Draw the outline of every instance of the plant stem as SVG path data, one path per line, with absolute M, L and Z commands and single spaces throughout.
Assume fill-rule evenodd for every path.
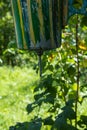
M 65 92 L 64 88 L 61 89 L 62 93 L 62 94 L 64 98 L 65 105 L 66 105 L 66 101 Z
M 77 86 L 76 97 L 75 110 L 76 114 L 75 125 L 76 129 L 77 127 L 77 117 L 78 107 L 78 103 L 79 89 L 79 83 L 80 79 L 79 70 L 80 65 L 79 67 L 79 52 L 78 39 L 78 15 L 76 15 L 76 50 L 77 64 Z

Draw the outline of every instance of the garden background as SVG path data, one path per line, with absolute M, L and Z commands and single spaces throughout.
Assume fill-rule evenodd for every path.
M 24 51 L 22 50 L 18 50 L 16 46 L 16 41 L 14 27 L 13 18 L 11 9 L 11 5 L 9 0 L 0 0 L 0 130 L 66 130 L 64 129 L 71 130 L 87 130 L 87 16 L 78 15 L 77 19 L 77 15 L 72 16 L 68 22 L 68 24 L 62 31 L 62 43 L 61 47 L 55 50 L 49 51 L 44 52 L 42 59 L 42 71 L 43 73 L 41 79 L 39 76 L 38 58 L 35 52 Z M 82 3 L 82 0 L 74 0 L 74 6 L 79 9 Z M 76 34 L 76 28 L 78 24 L 78 31 Z M 76 37 L 77 39 L 77 45 L 76 42 Z

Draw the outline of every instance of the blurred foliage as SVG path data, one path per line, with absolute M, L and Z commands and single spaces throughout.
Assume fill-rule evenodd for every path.
M 76 115 L 75 108 L 77 89 L 77 56 L 75 36 L 76 36 L 76 16 L 73 16 L 69 21 L 68 25 L 67 25 L 63 31 L 62 36 L 62 44 L 61 48 L 47 52 L 44 53 L 42 57 L 42 61 L 43 73 L 39 83 L 38 84 L 34 89 L 34 101 L 28 104 L 26 108 L 27 111 L 29 115 L 33 115 L 29 122 L 19 123 L 18 123 L 14 126 L 10 126 L 10 130 L 29 130 L 31 127 L 31 130 L 36 130 L 34 129 L 41 130 L 66 130 L 64 129 L 71 130 L 86 130 L 87 128 L 86 117 L 87 119 L 86 103 L 87 105 L 87 83 L 86 79 L 87 75 L 87 52 L 86 47 L 87 41 L 86 43 L 87 37 L 86 38 L 87 32 L 87 27 L 82 25 L 83 16 L 79 16 L 78 21 L 79 19 L 78 28 L 79 26 L 78 39 L 78 48 L 79 48 L 78 52 L 80 68 L 79 77 L 80 75 L 80 85 L 78 102 L 77 124 L 77 128 L 75 127 L 75 123 Z
M 30 52 L 22 50 L 11 48 L 6 49 L 3 53 L 2 60 L 3 58 L 4 65 L 11 65 L 12 67 L 17 66 L 21 66 L 19 67 L 26 66 L 28 67 L 31 66 L 34 68 L 36 63 L 36 67 L 38 65 L 37 62 L 37 57 L 36 53 L 32 52 Z M 36 62 L 35 60 L 36 58 Z
M 8 45 L 10 41 L 14 41 L 14 44 L 15 42 L 14 27 L 12 14 L 11 13 L 11 8 L 10 1 L 8 0 L 3 1 L 5 0 L 1 0 L 0 3 L 0 56 L 1 56 L 4 50 L 7 49 Z M 15 44 L 14 45 L 15 47 Z
M 9 130 L 66 130 L 87 130 L 87 109 L 86 111 L 87 103 L 87 21 L 87 17 L 78 15 L 78 45 L 79 49 L 78 52 L 80 68 L 80 73 L 79 71 L 80 79 L 80 84 L 78 104 L 77 129 L 75 126 L 76 113 L 75 110 L 77 83 L 77 72 L 76 37 L 76 22 L 77 24 L 76 16 L 72 16 L 64 30 L 62 30 L 62 44 L 61 48 L 47 52 L 47 51 L 43 53 L 42 59 L 42 63 L 43 73 L 40 81 L 37 76 L 32 69 L 31 71 L 27 68 L 33 66 L 37 73 L 38 71 L 37 56 L 33 53 L 21 50 L 16 49 L 16 42 L 14 33 L 13 20 L 10 10 L 10 4 L 9 0 L 1 0 L 0 3 L 0 42 L 0 65 L 9 65 L 14 66 L 13 68 L 5 67 L 0 66 L 0 101 L 1 105 L 0 110 L 0 129 L 7 130 L 10 125 Z M 82 4 L 82 0 L 74 0 L 73 4 L 75 8 L 81 8 Z M 24 109 L 26 105 L 27 114 Z M 21 66 L 19 67 L 16 66 Z M 3 104 L 4 101 L 4 106 Z

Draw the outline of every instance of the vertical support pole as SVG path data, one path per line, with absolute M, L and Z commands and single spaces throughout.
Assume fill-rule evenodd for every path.
M 42 75 L 42 62 L 41 57 L 43 53 L 42 49 L 38 50 L 37 52 L 39 63 L 38 61 L 39 68 L 39 72 L 41 78 Z
M 41 55 L 38 55 L 39 63 L 39 68 L 40 78 L 42 75 L 42 66 Z
M 79 71 L 79 53 L 78 40 L 78 15 L 76 13 L 76 51 L 77 63 L 76 62 L 77 66 L 77 85 L 76 98 L 75 109 L 76 115 L 75 126 L 77 129 L 77 117 L 78 107 L 78 103 L 79 89 L 79 82 L 80 78 Z

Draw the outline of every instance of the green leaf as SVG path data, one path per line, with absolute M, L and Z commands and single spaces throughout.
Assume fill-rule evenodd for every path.
M 28 104 L 26 109 L 28 113 L 28 114 L 32 112 L 34 108 L 32 105 L 34 104 L 32 103 L 33 104 Z
M 40 122 L 26 122 L 22 123 L 17 123 L 17 125 L 13 127 L 14 126 L 10 127 L 10 129 L 8 130 L 40 130 L 41 129 L 42 123 Z
M 75 72 L 76 74 L 76 69 L 74 65 L 70 65 L 68 68 L 67 72 L 69 76 L 74 76 Z
M 83 124 L 87 125 L 87 116 L 81 115 L 80 119 L 82 120 Z
M 54 122 L 51 116 L 49 117 L 47 117 L 47 118 L 43 120 L 45 126 L 46 125 L 53 125 Z
M 52 130 L 63 130 L 67 129 L 67 125 L 66 121 L 62 115 L 61 116 L 57 118 L 53 127 Z
M 81 8 L 83 4 L 83 0 L 75 0 L 73 1 L 73 5 L 76 9 L 80 9 Z
M 81 20 L 81 26 L 84 27 L 82 26 L 87 26 L 87 16 L 83 16 Z
M 76 114 L 73 109 L 69 106 L 66 106 L 61 109 L 64 110 L 63 114 L 66 119 L 68 118 L 68 119 L 72 120 L 76 118 Z

